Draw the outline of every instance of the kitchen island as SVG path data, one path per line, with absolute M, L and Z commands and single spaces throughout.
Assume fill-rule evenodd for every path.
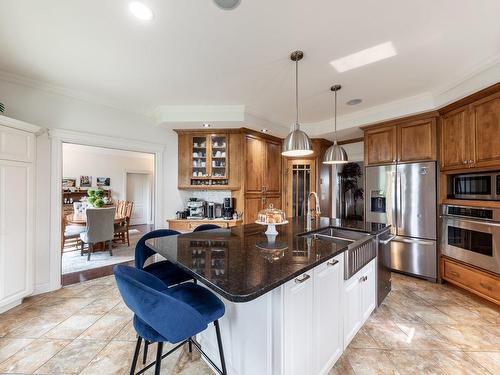
M 295 219 L 288 224 L 278 227 L 279 235 L 275 238 L 269 238 L 264 234 L 266 227 L 254 224 L 147 240 L 148 246 L 189 273 L 203 285 L 218 294 L 226 305 L 226 314 L 220 321 L 228 374 L 324 374 L 328 372 L 358 330 L 374 309 L 376 304 L 376 259 L 372 259 L 353 275 L 345 281 L 344 258 L 353 241 L 333 237 L 327 240 L 310 234 L 326 228 L 346 229 L 357 235 L 372 239 L 387 228 L 384 224 L 349 221 L 325 218 L 313 221 L 312 229 L 307 232 L 305 220 Z M 217 348 L 213 326 L 196 338 L 214 361 L 218 362 Z

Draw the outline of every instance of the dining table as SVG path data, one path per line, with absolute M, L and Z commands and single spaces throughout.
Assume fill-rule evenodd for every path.
M 74 213 L 66 215 L 65 219 L 67 224 L 78 225 L 86 225 L 87 221 L 86 213 L 84 212 L 74 212 Z M 116 213 L 114 219 L 114 223 L 119 223 L 125 221 L 126 217 L 125 215 L 118 213 Z

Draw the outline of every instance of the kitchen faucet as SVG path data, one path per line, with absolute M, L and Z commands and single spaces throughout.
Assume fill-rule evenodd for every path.
M 308 194 L 307 201 L 307 207 L 306 222 L 307 222 L 306 226 L 306 230 L 309 231 L 312 229 L 312 218 L 310 206 L 310 200 L 311 196 L 315 196 L 315 204 L 316 202 L 315 211 L 316 217 L 319 217 L 321 213 L 318 196 L 316 192 L 311 192 Z

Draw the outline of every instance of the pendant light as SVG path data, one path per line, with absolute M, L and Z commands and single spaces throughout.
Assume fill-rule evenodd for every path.
M 324 155 L 323 162 L 325 164 L 343 164 L 348 162 L 347 152 L 340 146 L 337 143 L 337 92 L 341 89 L 341 85 L 335 85 L 331 87 L 331 91 L 333 91 L 335 95 L 334 106 L 334 124 L 335 128 L 334 137 L 334 144 L 328 148 Z
M 295 63 L 295 91 L 296 113 L 296 118 L 295 122 L 292 126 L 291 131 L 284 140 L 282 148 L 282 155 L 284 156 L 295 157 L 311 155 L 313 152 L 312 145 L 310 140 L 306 133 L 300 130 L 298 110 L 298 62 L 302 59 L 304 55 L 302 51 L 293 51 L 290 57 Z

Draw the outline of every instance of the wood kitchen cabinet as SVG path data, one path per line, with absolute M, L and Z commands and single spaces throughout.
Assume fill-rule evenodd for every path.
M 365 138 L 364 142 L 365 148 L 365 165 L 390 164 L 396 162 L 396 128 L 393 124 L 393 126 L 382 127 L 365 131 Z
M 437 159 L 436 142 L 436 113 L 429 113 L 429 114 L 414 116 L 408 118 L 368 127 L 364 128 L 365 135 L 364 139 L 365 155 L 365 165 L 375 165 L 392 164 L 398 162 L 432 161 Z
M 245 193 L 260 193 L 281 194 L 281 143 L 257 137 L 253 135 L 245 135 L 245 142 L 246 178 L 245 189 Z
M 500 129 L 500 93 L 496 93 L 471 103 L 444 113 L 441 118 L 441 170 L 449 170 L 500 166 L 500 149 L 499 145 Z

